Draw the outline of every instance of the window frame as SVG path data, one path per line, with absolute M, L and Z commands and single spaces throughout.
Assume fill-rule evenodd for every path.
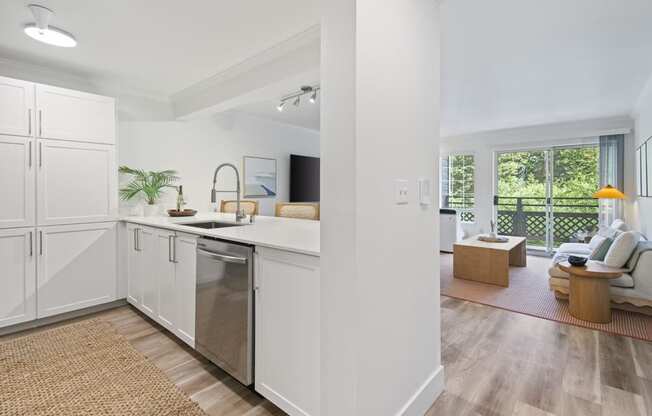
M 475 224 L 476 220 L 475 206 L 477 159 L 476 151 L 460 151 L 458 152 L 451 152 L 440 155 L 440 161 L 439 172 L 440 176 L 439 181 L 439 205 L 440 209 L 445 209 L 449 208 L 457 211 L 461 223 L 468 224 Z M 473 206 L 469 208 L 452 208 L 443 204 L 445 187 L 444 182 L 448 185 L 445 189 L 451 190 L 450 184 L 454 181 L 450 181 L 450 157 L 468 156 L 472 158 L 473 164 L 473 178 L 472 176 L 473 192 L 471 196 L 473 202 Z M 444 160 L 447 160 L 446 168 L 448 169 L 448 176 L 446 180 L 444 180 Z M 469 213 L 473 216 L 473 220 L 467 221 L 463 219 L 465 213 Z

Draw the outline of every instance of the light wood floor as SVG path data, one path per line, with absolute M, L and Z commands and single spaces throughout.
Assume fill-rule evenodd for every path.
M 600 415 L 605 416 L 652 415 L 652 343 L 614 336 L 442 296 L 442 358 L 446 376 L 446 390 L 429 411 L 426 416 L 455 415 L 512 416 L 535 415 Z M 126 306 L 93 315 L 110 321 L 134 346 L 161 368 L 176 385 L 198 403 L 210 415 L 237 416 L 284 415 L 280 410 L 195 353 L 160 327 L 130 307 Z M 0 337 L 0 341 L 25 334 L 18 334 Z

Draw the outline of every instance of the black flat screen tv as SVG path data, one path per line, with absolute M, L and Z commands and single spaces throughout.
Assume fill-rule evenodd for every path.
M 290 155 L 290 202 L 320 202 L 320 158 L 297 155 Z

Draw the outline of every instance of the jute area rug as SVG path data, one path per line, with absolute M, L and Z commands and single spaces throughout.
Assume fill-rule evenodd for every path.
M 612 310 L 612 322 L 605 324 L 593 323 L 575 318 L 570 314 L 567 300 L 558 300 L 549 288 L 548 277 L 549 258 L 528 256 L 528 264 L 526 268 L 510 267 L 510 283 L 508 288 L 493 285 L 453 278 L 453 254 L 441 254 L 441 294 L 447 296 L 495 307 L 563 323 L 601 331 L 612 334 L 621 335 L 652 342 L 652 316 L 615 309 Z
M 0 415 L 23 415 L 27 416 L 62 415 L 205 415 L 201 409 L 172 384 L 158 368 L 132 347 L 126 339 L 117 333 L 110 323 L 97 318 L 37 333 L 0 343 Z

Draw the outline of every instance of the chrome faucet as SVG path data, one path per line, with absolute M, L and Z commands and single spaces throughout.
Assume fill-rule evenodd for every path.
M 240 181 L 239 174 L 238 170 L 236 166 L 230 163 L 223 163 L 216 168 L 214 173 L 213 180 L 213 184 L 211 192 L 211 203 L 217 203 L 217 192 L 232 193 L 236 193 L 237 200 L 236 201 L 236 208 L 235 219 L 238 224 L 247 216 L 244 212 L 240 207 Z M 223 167 L 229 167 L 233 169 L 236 175 L 236 190 L 216 190 L 216 186 L 217 176 L 219 172 Z

